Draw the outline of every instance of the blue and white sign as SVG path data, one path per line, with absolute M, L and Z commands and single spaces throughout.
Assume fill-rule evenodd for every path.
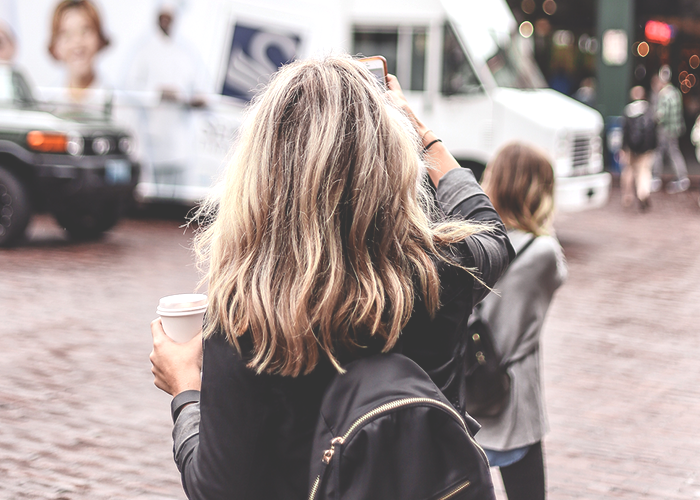
M 234 28 L 228 65 L 223 87 L 222 94 L 242 99 L 247 101 L 252 98 L 257 87 L 267 82 L 272 74 L 281 66 L 292 61 L 296 56 L 301 41 L 300 37 L 294 34 L 283 34 L 263 28 L 256 28 L 236 23 Z

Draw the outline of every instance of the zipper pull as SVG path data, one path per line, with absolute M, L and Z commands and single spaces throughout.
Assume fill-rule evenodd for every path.
M 331 445 L 330 449 L 324 451 L 322 462 L 327 465 L 331 460 L 334 454 L 335 450 L 335 445 L 342 445 L 345 440 L 343 437 L 337 437 L 331 440 Z

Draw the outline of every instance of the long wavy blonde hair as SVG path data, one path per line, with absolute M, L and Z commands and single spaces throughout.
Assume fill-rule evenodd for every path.
M 393 347 L 419 298 L 432 315 L 439 306 L 439 280 L 435 259 L 448 260 L 448 252 L 439 249 L 463 239 L 482 228 L 464 221 L 432 223 L 430 194 L 420 179 L 424 168 L 418 136 L 405 115 L 388 98 L 364 66 L 348 56 L 333 56 L 318 60 L 297 61 L 280 70 L 253 104 L 241 130 L 220 191 L 200 209 L 199 218 L 206 220 L 195 241 L 199 264 L 205 265 L 209 299 L 208 320 L 204 333 L 205 337 L 221 330 L 240 352 L 239 338 L 248 332 L 252 343 L 248 366 L 258 372 L 295 376 L 312 371 L 323 352 L 341 372 L 336 356 L 340 349 L 352 349 L 372 335 L 383 339 L 385 352 Z

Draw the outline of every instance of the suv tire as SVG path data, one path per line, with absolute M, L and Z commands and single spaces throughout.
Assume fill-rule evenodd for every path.
M 31 217 L 31 207 L 29 195 L 23 183 L 13 174 L 7 169 L 0 166 L 0 247 L 5 247 L 10 246 L 17 242 L 24 234 Z
M 112 228 L 118 221 L 121 215 L 121 205 L 117 202 L 107 202 L 89 211 L 82 211 L 69 208 L 56 211 L 54 215 L 59 224 L 66 229 L 72 239 L 85 241 L 97 239 L 101 237 L 104 232 Z

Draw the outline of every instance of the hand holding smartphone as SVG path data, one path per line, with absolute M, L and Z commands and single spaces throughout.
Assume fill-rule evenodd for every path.
M 384 89 L 387 89 L 387 76 L 388 72 L 386 59 L 382 56 L 378 55 L 364 58 L 360 58 L 359 61 L 365 64 L 365 65 L 380 83 Z

